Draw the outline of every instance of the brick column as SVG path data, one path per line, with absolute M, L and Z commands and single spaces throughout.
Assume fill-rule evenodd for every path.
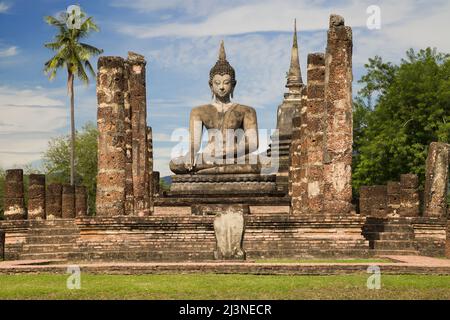
M 426 178 L 424 196 L 424 215 L 427 216 L 446 217 L 447 213 L 447 203 L 448 181 L 449 156 L 450 150 L 450 144 L 434 142 L 430 144 L 428 154 L 426 165 Z
M 99 216 L 113 216 L 124 215 L 125 211 L 125 187 L 126 183 L 125 170 L 126 165 L 125 128 L 124 91 L 124 60 L 119 57 L 101 57 L 98 61 L 97 90 L 98 109 L 97 118 L 99 135 L 98 144 L 98 170 L 97 181 L 96 214 Z
M 60 184 L 51 184 L 47 186 L 46 199 L 46 215 L 47 219 L 60 218 L 62 217 L 62 185 Z
M 26 219 L 26 213 L 24 201 L 23 169 L 12 169 L 6 171 L 5 183 L 4 206 L 4 216 L 6 220 L 17 220 Z
M 147 115 L 146 110 L 146 62 L 144 57 L 135 53 L 129 52 L 127 61 L 128 71 L 128 86 L 131 115 L 132 145 L 132 158 L 133 162 L 132 169 L 133 184 L 134 204 L 134 214 L 140 216 L 145 216 L 150 214 L 149 205 L 148 165 L 147 147 L 147 128 L 146 119 Z
M 46 195 L 45 192 L 45 184 L 46 178 L 44 174 L 30 174 L 29 178 L 28 197 L 28 219 L 46 219 L 45 208 Z
M 75 218 L 75 187 L 71 185 L 63 185 L 62 194 L 62 218 L 67 219 Z
M 323 163 L 324 135 L 325 125 L 324 118 L 326 110 L 325 107 L 325 55 L 321 53 L 308 54 L 307 85 L 307 124 L 306 141 L 307 165 L 306 169 L 307 185 L 308 207 L 310 213 L 321 213 L 323 209 L 324 183 L 323 178 L 323 172 L 324 168 Z
M 75 211 L 76 217 L 85 216 L 87 215 L 87 190 L 85 186 L 76 186 L 75 189 Z
M 351 201 L 352 197 L 351 175 L 353 133 L 352 114 L 352 29 L 346 26 L 342 17 L 335 15 L 331 15 L 327 43 L 325 67 L 325 80 L 326 128 L 324 138 L 325 149 L 324 158 L 324 211 L 330 212 L 349 213 L 352 209 Z
M 413 174 L 402 174 L 400 177 L 400 205 L 399 212 L 400 216 L 407 217 L 414 217 L 419 216 L 420 208 L 420 202 L 418 188 L 419 180 L 417 175 Z

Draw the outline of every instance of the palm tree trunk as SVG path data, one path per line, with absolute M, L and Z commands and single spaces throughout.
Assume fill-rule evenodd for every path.
M 75 135 L 74 102 L 74 76 L 73 74 L 70 70 L 68 73 L 68 87 L 70 98 L 70 105 L 71 127 L 71 133 L 70 156 L 70 183 L 73 187 L 74 183 L 75 171 Z

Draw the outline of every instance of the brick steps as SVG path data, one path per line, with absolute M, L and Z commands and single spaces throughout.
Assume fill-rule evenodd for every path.
M 370 247 L 375 255 L 418 255 L 419 253 L 417 249 L 418 245 L 415 238 L 414 229 L 412 225 L 412 220 L 407 218 L 368 218 L 366 225 L 363 228 L 363 234 L 369 241 Z

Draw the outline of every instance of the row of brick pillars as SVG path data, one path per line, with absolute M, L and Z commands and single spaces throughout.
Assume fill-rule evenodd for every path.
M 57 184 L 50 184 L 46 187 L 46 177 L 42 174 L 29 174 L 28 200 L 27 209 L 25 205 L 24 178 L 22 169 L 12 169 L 6 171 L 5 184 L 4 213 L 5 219 L 10 220 L 30 219 L 31 220 L 40 219 L 63 218 L 74 218 L 77 216 L 83 216 L 87 214 L 87 192 L 86 187 Z
M 143 56 L 130 52 L 127 60 L 120 57 L 101 57 L 98 61 L 97 90 L 98 108 L 97 120 L 99 133 L 96 211 L 98 216 L 114 216 L 127 215 L 146 216 L 153 213 L 153 178 L 152 139 L 151 128 L 147 127 L 146 96 L 146 62 Z

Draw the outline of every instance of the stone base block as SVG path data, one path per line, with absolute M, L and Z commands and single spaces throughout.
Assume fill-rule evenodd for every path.
M 223 195 L 246 194 L 265 194 L 273 192 L 277 192 L 276 183 L 276 175 L 242 174 L 221 174 L 219 175 L 178 175 L 172 176 L 172 182 L 170 190 L 170 193 L 174 195 L 196 195 L 194 194 L 210 195 L 225 194 Z

